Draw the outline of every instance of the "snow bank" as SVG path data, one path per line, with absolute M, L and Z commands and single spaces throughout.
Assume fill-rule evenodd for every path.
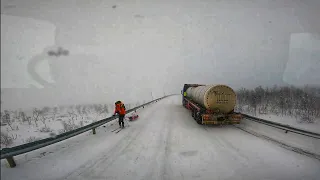
M 242 128 L 257 135 L 267 136 L 268 137 L 274 139 L 279 142 L 283 143 L 288 146 L 301 149 L 307 152 L 315 153 L 316 154 L 320 157 L 320 139 L 318 139 L 298 134 L 290 132 L 287 132 L 287 133 L 283 130 L 273 127 L 260 123 L 246 119 L 243 119 L 241 123 L 238 127 Z
M 261 115 L 257 115 L 256 117 L 270 121 L 277 122 L 282 124 L 291 126 L 297 128 L 318 133 L 320 133 L 320 119 L 315 119 L 317 120 L 313 123 L 300 123 L 294 118 L 287 116 L 280 116 L 269 114 L 265 114 L 267 115 L 259 114 Z
M 36 123 L 33 119 L 30 124 L 26 121 L 16 120 L 11 122 L 13 130 L 8 124 L 1 126 L 1 132 L 9 136 L 13 140 L 12 144 L 5 145 L 1 143 L 1 148 L 8 148 L 16 146 L 41 139 L 47 138 L 51 136 L 57 135 L 69 130 L 67 129 L 73 127 L 64 127 L 63 122 L 70 126 L 79 127 L 87 125 L 95 121 L 100 120 L 104 118 L 110 117 L 112 115 L 109 113 L 104 113 L 100 114 L 92 113 L 85 115 L 87 116 L 82 116 L 76 113 L 73 120 L 68 114 L 64 113 L 59 113 L 61 114 L 57 114 L 55 118 L 52 118 L 51 115 L 47 115 L 46 117 L 45 125 L 40 119 Z M 46 128 L 47 131 L 42 131 Z

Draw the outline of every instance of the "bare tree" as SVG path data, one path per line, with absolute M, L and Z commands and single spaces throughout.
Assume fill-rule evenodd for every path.
M 52 113 L 52 121 L 54 121 L 58 112 L 58 107 L 54 107 Z
M 39 118 L 42 123 L 44 124 L 45 128 L 47 128 L 47 124 L 46 123 L 47 117 L 46 117 L 44 112 L 41 112 L 40 114 L 40 118 Z
M 32 119 L 32 117 L 28 116 L 26 118 L 28 122 L 29 125 L 31 125 Z
M 19 120 L 20 118 L 19 113 L 16 109 L 14 112 L 13 110 L 13 118 Z
M 76 110 L 79 116 L 83 119 L 83 115 L 82 110 L 83 109 L 82 105 L 77 105 L 76 108 Z
M 33 110 L 33 119 L 36 125 L 36 127 L 38 127 L 38 123 L 37 123 L 39 119 L 39 117 L 41 114 L 41 110 L 40 110 L 36 108 Z
M 47 107 L 43 107 L 41 110 L 41 112 L 43 115 L 47 115 L 48 112 L 49 114 L 50 108 L 46 106 Z
M 48 107 L 43 107 L 41 111 L 40 110 L 40 114 L 41 118 L 40 119 L 45 126 L 46 127 L 47 127 L 46 122 L 47 118 L 48 120 L 47 116 L 50 110 L 50 108 Z
M 87 106 L 83 106 L 82 111 L 81 109 L 82 116 L 83 114 L 82 118 L 83 120 L 83 116 L 87 116 Z
M 97 113 L 98 113 L 102 110 L 100 110 L 100 106 L 98 104 L 94 104 L 93 107 L 94 111 Z
M 26 122 L 27 121 L 29 125 L 31 125 L 31 121 L 32 123 L 31 118 L 27 118 L 29 117 L 24 113 L 26 112 L 20 111 L 19 114 L 19 116 L 22 122 Z
M 71 124 L 75 124 L 75 120 L 77 119 L 77 115 L 74 113 L 75 112 L 70 110 L 67 112 L 69 116 L 68 117 L 69 121 L 73 123 Z
M 27 121 L 29 126 L 30 125 L 32 124 L 32 118 L 31 117 L 26 115 L 25 112 L 21 111 L 19 112 L 20 116 L 20 117 L 24 123 L 26 121 Z
M 84 126 L 84 122 L 82 121 L 80 121 L 79 125 L 80 123 L 80 127 L 83 127 Z
M 21 111 L 19 111 L 19 117 L 23 123 L 24 122 L 26 121 L 26 118 L 25 120 L 26 116 L 25 112 Z
M 108 105 L 106 104 L 104 104 L 103 109 L 106 114 L 110 113 L 109 112 Z
M 8 110 L 4 110 L 4 113 L 2 117 L 2 122 L 6 123 L 7 124 L 8 124 L 12 131 L 13 130 L 15 129 L 13 128 L 11 119 L 10 112 Z

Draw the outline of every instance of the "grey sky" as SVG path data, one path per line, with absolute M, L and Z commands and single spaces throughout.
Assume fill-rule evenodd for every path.
M 51 1 L 29 0 L 1 1 L 1 86 L 3 107 L 14 108 L 32 106 L 102 102 L 113 102 L 120 99 L 126 102 L 149 101 L 153 92 L 153 97 L 159 97 L 166 93 L 179 93 L 184 83 L 220 83 L 229 85 L 235 88 L 262 85 L 287 84 L 300 85 L 304 83 L 319 84 L 319 68 L 320 1 L 314 0 L 249 1 L 245 0 L 211 1 L 155 1 L 151 0 L 129 1 L 111 1 L 59 0 Z M 37 58 L 42 60 L 35 67 L 36 72 L 45 80 L 52 83 L 55 87 L 43 87 L 28 74 L 27 67 L 28 63 Z M 46 56 L 47 50 L 56 50 L 59 46 L 69 50 L 70 55 L 56 58 Z

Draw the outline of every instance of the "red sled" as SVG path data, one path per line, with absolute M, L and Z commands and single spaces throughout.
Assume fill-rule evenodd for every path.
M 129 121 L 133 121 L 137 119 L 138 119 L 139 116 L 135 114 L 132 115 L 128 117 Z

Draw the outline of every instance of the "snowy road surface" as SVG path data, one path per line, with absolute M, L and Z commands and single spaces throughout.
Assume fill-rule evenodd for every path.
M 116 123 L 105 128 L 99 128 L 96 135 L 87 133 L 38 151 L 26 156 L 17 157 L 17 168 L 7 168 L 2 160 L 1 180 L 38 180 L 55 179 L 78 180 L 104 179 L 132 180 L 139 179 L 143 180 L 164 179 L 180 180 L 195 179 L 222 179 L 226 180 L 231 179 L 255 180 L 270 179 L 292 180 L 297 179 L 316 179 L 320 177 L 320 161 L 296 153 L 285 149 L 277 145 L 249 134 L 231 126 L 221 127 L 202 127 L 195 122 L 188 111 L 181 106 L 181 96 L 173 96 L 147 107 L 139 112 L 140 117 L 136 122 L 131 122 L 129 127 L 116 134 L 111 131 L 117 127 Z

